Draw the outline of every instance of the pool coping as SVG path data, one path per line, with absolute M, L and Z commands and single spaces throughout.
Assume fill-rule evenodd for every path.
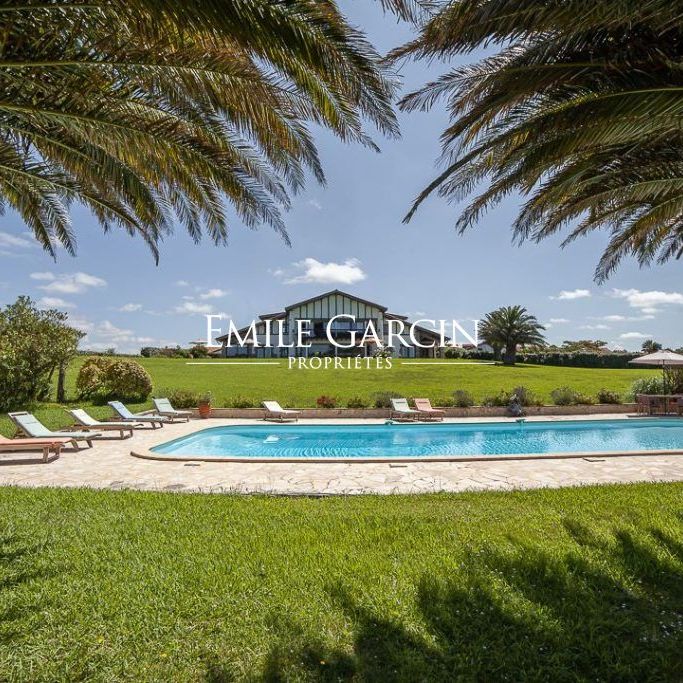
M 129 455 L 141 459 L 171 462 L 210 462 L 233 463 L 333 463 L 337 464 L 370 463 L 458 462 L 493 462 L 498 461 L 608 458 L 642 456 L 683 455 L 683 449 L 646 450 L 632 451 L 611 451 L 570 452 L 523 454 L 470 455 L 466 456 L 448 455 L 377 457 L 364 456 L 351 458 L 345 457 L 285 457 L 281 458 L 267 457 L 182 455 L 174 456 L 157 453 L 150 449 L 170 442 L 164 441 L 148 449 L 131 451 Z M 579 418 L 566 420 L 568 422 L 599 421 Z M 529 422 L 553 422 L 554 420 L 533 420 Z M 475 422 L 459 421 L 458 424 L 478 424 Z M 220 427 L 200 428 L 197 432 Z M 503 420 L 502 422 L 512 422 L 512 420 Z M 659 418 L 649 418 L 655 421 Z
M 173 462 L 210 462 L 233 463 L 315 463 L 319 464 L 328 463 L 342 464 L 369 463 L 404 463 L 427 462 L 463 462 L 530 460 L 609 458 L 640 456 L 683 455 L 683 449 L 677 450 L 656 450 L 634 451 L 567 453 L 523 454 L 498 454 L 491 456 L 480 455 L 474 456 L 426 456 L 366 457 L 343 458 L 335 457 L 323 458 L 301 457 L 274 458 L 261 457 L 217 456 L 171 456 L 155 453 L 149 450 L 138 451 L 130 451 L 133 457 L 144 459 Z

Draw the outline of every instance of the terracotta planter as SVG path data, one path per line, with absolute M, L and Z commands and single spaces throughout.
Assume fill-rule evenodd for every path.
M 202 402 L 198 404 L 198 410 L 200 418 L 205 419 L 210 418 L 212 410 L 210 402 Z

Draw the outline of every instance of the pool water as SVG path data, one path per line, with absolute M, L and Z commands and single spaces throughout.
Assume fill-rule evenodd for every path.
M 626 452 L 660 450 L 683 450 L 683 419 L 640 419 L 636 420 L 613 420 L 534 422 L 349 425 L 305 425 L 291 424 L 277 425 L 263 424 L 209 428 L 153 448 L 153 453 L 180 457 L 277 458 L 414 458 L 443 456 L 514 455 L 522 454 Z

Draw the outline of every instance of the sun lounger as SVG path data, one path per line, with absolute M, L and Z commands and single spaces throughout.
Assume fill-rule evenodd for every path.
M 92 447 L 92 441 L 102 436 L 100 432 L 78 431 L 66 431 L 54 432 L 46 427 L 30 413 L 26 412 L 15 412 L 7 414 L 17 427 L 20 433 L 33 438 L 40 438 L 46 440 L 65 438 L 73 440 L 74 442 L 85 441 L 89 447 Z
M 8 439 L 0 435 L 0 453 L 23 451 L 42 451 L 43 462 L 48 462 L 50 454 L 54 453 L 55 456 L 59 456 L 63 447 L 70 444 L 77 448 L 77 444 L 75 440 L 67 437 L 61 438 L 51 438 L 47 439 L 41 438 L 28 438 Z
M 155 408 L 158 414 L 167 417 L 172 421 L 176 419 L 180 419 L 188 421 L 192 415 L 192 411 L 182 410 L 176 410 L 172 405 L 169 399 L 165 398 L 154 398 L 153 401 Z
M 419 412 L 423 419 L 433 421 L 443 421 L 444 417 L 444 411 L 433 408 L 429 399 L 423 398 L 415 398 L 414 401 L 415 407 Z
M 132 437 L 134 428 L 142 425 L 128 422 L 114 422 L 106 421 L 104 422 L 96 420 L 92 417 L 83 409 L 67 410 L 76 421 L 75 427 L 80 427 L 87 431 L 93 430 L 98 431 L 119 431 L 121 439 Z
M 283 409 L 277 401 L 263 401 L 262 404 L 266 411 L 266 415 L 264 416 L 264 420 L 269 420 L 281 422 L 288 421 L 297 421 L 301 411 L 293 410 Z
M 420 414 L 418 410 L 411 409 L 408 404 L 407 399 L 403 398 L 392 398 L 391 401 L 392 408 L 390 414 L 390 418 L 400 420 L 413 421 L 419 418 Z
M 162 427 L 169 422 L 168 418 L 157 414 L 148 415 L 134 414 L 123 404 L 119 401 L 111 401 L 107 403 L 118 415 L 122 421 L 149 424 L 155 429 L 158 427 Z

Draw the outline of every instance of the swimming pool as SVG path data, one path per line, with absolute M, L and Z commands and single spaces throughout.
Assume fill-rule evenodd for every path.
M 670 419 L 606 420 L 473 423 L 344 425 L 340 424 L 300 425 L 243 425 L 209 428 L 152 448 L 147 456 L 184 459 L 241 460 L 352 460 L 453 459 L 478 457 L 539 456 L 550 454 L 624 454 L 634 452 L 683 451 L 683 420 Z

